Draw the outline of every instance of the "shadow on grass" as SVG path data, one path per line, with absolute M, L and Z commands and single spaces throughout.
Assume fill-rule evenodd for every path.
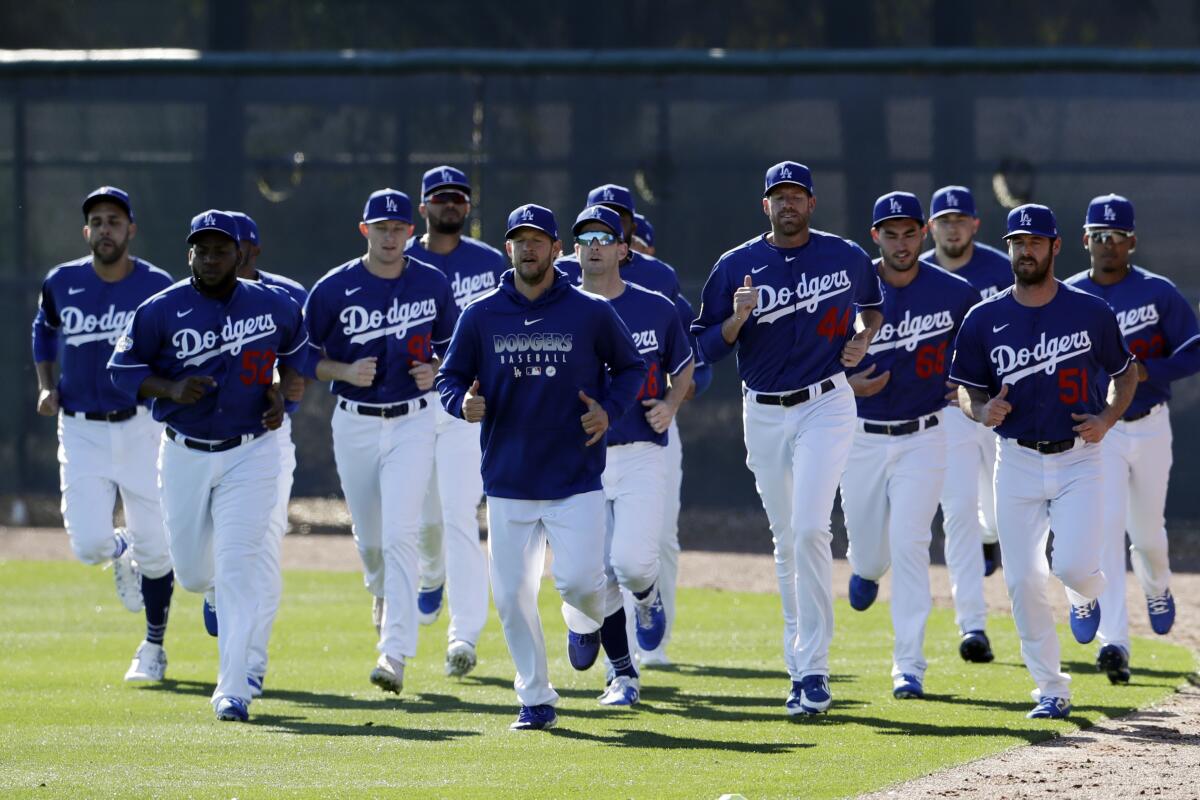
M 884 718 L 835 713 L 828 722 L 859 724 L 871 728 L 876 734 L 888 736 L 922 736 L 942 738 L 950 736 L 1009 736 L 1024 740 L 1028 743 L 1040 742 L 1059 735 L 1053 728 L 1021 728 L 1005 724 L 989 725 L 983 724 L 961 725 L 946 725 L 886 719 Z M 835 705 L 834 712 L 838 712 Z
M 1169 683 L 1172 687 L 1180 685 L 1188 681 L 1188 675 L 1177 671 L 1152 669 L 1141 666 L 1135 662 L 1130 664 L 1133 682 L 1137 683 L 1139 677 L 1153 679 L 1157 682 Z M 1075 661 L 1064 661 L 1061 665 L 1062 670 L 1073 674 L 1078 673 L 1095 673 L 1099 672 L 1094 662 Z
M 650 749 L 707 750 L 729 753 L 782 754 L 817 746 L 811 743 L 791 742 L 742 742 L 726 740 L 709 740 L 692 737 L 678 737 L 652 731 L 621 729 L 609 735 L 597 734 L 562 728 L 555 728 L 550 731 L 551 736 L 587 741 L 614 747 Z
M 395 738 L 413 741 L 432 742 L 444 742 L 482 735 L 475 731 L 408 728 L 385 724 L 375 724 L 370 721 L 358 724 L 340 724 L 324 722 L 312 722 L 300 717 L 269 714 L 252 715 L 250 724 L 259 727 L 265 727 L 301 735 L 376 737 Z

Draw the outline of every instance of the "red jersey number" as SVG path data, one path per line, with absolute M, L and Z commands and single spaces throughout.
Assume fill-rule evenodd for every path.
M 649 366 L 646 378 L 636 398 L 639 401 L 645 399 L 658 399 L 661 386 L 660 364 L 657 362 L 652 362 Z
M 1088 382 L 1088 373 L 1086 368 L 1064 368 L 1058 370 L 1060 392 L 1059 397 L 1060 401 L 1067 405 L 1075 405 L 1086 401 L 1088 394 L 1087 390 Z
M 929 378 L 935 374 L 941 375 L 945 374 L 945 361 L 948 342 L 944 340 L 940 345 L 926 344 L 919 347 L 916 355 L 915 370 L 918 377 L 924 379 Z
M 240 380 L 246 385 L 261 384 L 272 384 L 276 355 L 274 351 L 243 350 L 242 355 Z
M 424 363 L 429 363 L 432 359 L 431 334 L 416 334 L 410 337 L 407 341 L 407 350 L 410 357 L 409 362 L 410 367 L 419 362 Z
M 1130 351 L 1140 360 L 1145 360 L 1148 358 L 1161 358 L 1165 349 L 1165 341 L 1161 335 L 1157 334 L 1148 339 L 1141 338 L 1132 340 L 1128 344 Z
M 817 330 L 818 335 L 825 337 L 831 342 L 838 337 L 844 338 L 848 333 L 851 321 L 851 309 L 847 308 L 842 315 L 837 307 L 830 307 L 818 323 Z

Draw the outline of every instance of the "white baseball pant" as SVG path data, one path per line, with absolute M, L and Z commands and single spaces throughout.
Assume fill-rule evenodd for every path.
M 222 697 L 234 697 L 250 703 L 247 679 L 251 636 L 259 618 L 262 590 L 259 579 L 271 515 L 276 505 L 280 465 L 279 436 L 272 431 L 224 452 L 212 453 L 194 450 L 163 435 L 159 460 L 159 492 L 177 579 L 188 592 L 204 593 L 214 590 L 219 629 L 218 641 L 219 659 L 218 682 L 212 698 L 214 704 Z
M 548 539 L 554 555 L 550 571 L 563 602 L 564 618 L 569 628 L 577 633 L 595 633 L 603 624 L 606 580 L 604 560 L 604 492 L 594 491 L 554 500 L 528 500 L 488 497 L 489 559 L 493 597 L 516 672 L 514 687 L 522 705 L 556 704 L 559 698 L 549 681 L 547 654 L 537 602 Z
M 1052 551 L 1053 573 L 1066 586 L 1069 603 L 1078 606 L 1100 596 L 1105 587 L 1105 574 L 1100 570 L 1103 517 L 1103 464 L 1101 446 L 1077 442 L 1071 450 L 1056 454 L 1042 454 L 1003 437 L 998 444 L 995 478 L 996 513 L 1005 565 L 1004 574 L 1025 662 L 1038 688 L 1034 696 L 1070 697 L 1070 677 L 1060 671 L 1060 646 L 1047 593 L 1050 570 L 1046 557 L 1047 538 L 1051 529 L 1055 532 Z M 1101 604 L 1101 621 L 1106 612 Z
M 426 408 L 418 408 L 420 398 L 410 401 L 410 413 L 390 418 L 361 415 L 336 405 L 332 422 L 336 466 L 352 520 L 354 537 L 364 568 L 364 582 L 370 593 L 385 600 L 378 651 L 401 662 L 416 655 L 418 635 L 417 601 L 418 565 L 417 545 L 420 511 L 432 470 L 435 439 L 435 421 L 432 404 L 438 402 L 434 394 L 426 394 Z
M 966 417 L 957 406 L 949 406 L 943 412 L 946 443 L 946 469 L 941 501 L 943 511 L 944 557 L 949 572 L 957 625 L 962 632 L 985 629 L 987 611 L 983 588 L 984 574 L 982 544 L 997 542 L 993 485 L 996 439 L 994 431 Z
M 488 605 L 488 585 L 486 557 L 480 545 L 477 509 L 483 493 L 480 438 L 478 426 L 449 415 L 439 405 L 436 409 L 436 437 L 434 467 L 424 500 L 418 542 L 420 572 L 419 585 L 421 589 L 431 589 L 445 584 L 449 607 L 448 640 L 477 644 L 487 617 Z
M 744 399 L 744 421 L 747 464 L 752 471 L 773 533 L 775 559 L 784 619 L 784 662 L 793 681 L 811 674 L 828 675 L 828 654 L 833 632 L 832 567 L 830 517 L 838 485 L 852 444 L 857 409 L 844 373 L 837 373 L 833 390 L 789 408 L 758 403 L 752 390 Z
M 923 650 L 926 622 L 932 606 L 929 578 L 931 529 L 946 469 L 945 429 L 941 424 L 903 436 L 866 433 L 860 420 L 842 478 L 841 492 L 849 543 L 848 560 L 855 575 L 878 582 L 889 568 L 893 569 L 891 611 L 894 633 L 892 676 L 913 675 L 923 679 L 927 665 Z M 886 421 L 875 424 L 894 424 Z
M 143 406 L 135 416 L 122 422 L 93 421 L 60 413 L 58 420 L 61 509 L 73 551 L 82 563 L 95 565 L 108 562 L 113 556 L 113 510 L 118 491 L 121 498 L 134 559 L 143 575 L 157 579 L 171 571 L 172 567 L 159 501 L 157 459 L 163 428 Z
M 262 553 L 260 582 L 261 592 L 258 620 L 251 636 L 248 664 L 249 674 L 261 676 L 266 674 L 268 664 L 268 643 L 281 600 L 283 586 L 280 557 L 282 540 L 288 529 L 288 508 L 296 464 L 296 453 L 292 435 L 291 415 L 285 414 L 283 423 L 276 433 L 279 443 L 281 465 L 277 485 L 276 503 L 272 512 Z
M 1164 513 L 1172 456 L 1172 433 L 1167 405 L 1155 407 L 1149 416 L 1131 422 L 1119 421 L 1106 435 L 1102 442 L 1105 475 L 1103 569 L 1110 581 L 1100 599 L 1102 613 L 1098 636 L 1101 645 L 1116 644 L 1130 651 L 1125 586 L 1125 539 L 1128 531 L 1133 570 L 1146 596 L 1160 596 L 1169 586 L 1171 576 Z

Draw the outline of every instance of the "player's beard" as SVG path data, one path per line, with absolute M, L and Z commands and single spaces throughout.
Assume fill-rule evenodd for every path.
M 526 262 L 518 262 L 515 266 L 515 271 L 524 283 L 530 286 L 537 286 L 543 281 L 548 270 L 552 267 L 553 256 L 548 256 L 544 261 L 528 263 Z
M 893 256 L 886 255 L 881 253 L 881 256 L 888 267 L 898 272 L 906 272 L 916 266 L 918 259 L 918 254 L 912 253 L 903 261 L 899 261 Z
M 193 286 L 203 295 L 214 298 L 222 298 L 228 296 L 236 285 L 237 281 L 237 265 L 217 284 L 207 283 L 201 279 L 199 270 L 195 267 L 191 267 L 192 279 Z M 239 266 L 241 262 L 240 256 L 238 262 Z
M 1013 272 L 1017 283 L 1023 286 L 1036 286 L 1045 282 L 1053 264 L 1053 254 L 1048 254 L 1044 260 L 1040 262 L 1032 258 L 1022 257 L 1013 263 Z
M 789 237 L 798 235 L 807 229 L 809 224 L 810 215 L 798 209 L 795 213 L 785 219 L 777 215 L 771 218 L 773 232 L 780 236 Z
M 948 258 L 953 259 L 957 259 L 964 255 L 967 250 L 972 244 L 972 240 L 969 239 L 964 242 L 952 245 L 948 244 L 941 245 L 941 249 Z
M 466 220 L 466 215 L 464 214 L 456 220 L 447 220 L 430 216 L 429 221 L 430 228 L 436 233 L 443 235 L 454 235 L 458 234 L 463 230 Z
M 121 260 L 126 254 L 128 247 L 128 237 L 120 241 L 112 238 L 107 240 L 112 246 L 106 253 L 101 247 L 103 240 L 97 240 L 90 243 L 90 248 L 93 254 L 94 259 L 107 266 L 114 264 Z

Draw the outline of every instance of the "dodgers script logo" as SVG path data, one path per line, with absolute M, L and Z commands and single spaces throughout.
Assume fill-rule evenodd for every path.
M 924 315 L 912 316 L 910 311 L 906 310 L 902 319 L 895 324 L 885 323 L 880 329 L 875 339 L 869 348 L 868 353 L 873 354 L 889 350 L 902 349 L 912 353 L 921 341 L 945 335 L 954 329 L 954 321 L 950 311 L 946 310 Z
M 652 329 L 632 333 L 634 341 L 639 353 L 655 352 L 659 347 L 659 343 L 657 337 L 657 331 Z
M 1128 335 L 1159 323 L 1160 317 L 1155 304 L 1151 303 L 1146 305 L 1116 313 L 1122 335 Z
M 1088 352 L 1092 345 L 1089 334 L 1085 329 L 1073 333 L 1047 339 L 1044 331 L 1033 348 L 1024 348 L 1016 349 L 1007 345 L 1001 345 L 991 349 L 990 358 L 1002 383 L 1014 384 L 1026 377 L 1042 371 L 1051 376 L 1055 373 L 1058 364 L 1071 358 Z
M 573 348 L 573 334 L 533 332 L 493 336 L 493 347 L 501 364 L 535 364 L 566 363 L 566 356 Z M 552 376 L 557 372 L 548 369 L 545 374 Z M 535 373 L 527 372 L 530 376 Z
M 436 302 L 432 297 L 403 304 L 397 299 L 393 299 L 391 306 L 386 311 L 376 310 L 369 311 L 361 306 L 349 306 L 343 309 L 339 315 L 339 320 L 343 325 L 343 333 L 350 338 L 351 344 L 359 344 L 393 334 L 398 338 L 403 338 L 409 330 L 423 324 L 432 322 L 437 316 Z
M 850 278 L 846 270 L 817 277 L 809 280 L 806 274 L 801 274 L 794 290 L 788 287 L 777 288 L 765 285 L 755 287 L 758 292 L 758 306 L 753 312 L 760 322 L 769 323 L 800 310 L 813 313 L 822 300 L 847 292 L 852 287 Z
M 456 274 L 450 285 L 458 307 L 463 308 L 476 298 L 490 292 L 496 285 L 495 275 L 491 271 L 471 276 Z
M 223 353 L 238 355 L 246 344 L 272 335 L 278 330 L 271 313 L 235 320 L 227 316 L 219 332 L 210 329 L 202 332 L 191 328 L 180 329 L 173 334 L 171 342 L 178 349 L 174 358 L 183 361 L 184 366 L 198 366 Z M 218 348 L 218 340 L 222 343 Z
M 61 324 L 66 346 L 76 346 L 98 341 L 106 341 L 111 344 L 115 342 L 134 315 L 133 310 L 125 311 L 117 311 L 114 305 L 110 305 L 105 313 L 99 316 L 92 314 L 85 314 L 81 309 L 74 307 L 65 307 L 60 314 Z

